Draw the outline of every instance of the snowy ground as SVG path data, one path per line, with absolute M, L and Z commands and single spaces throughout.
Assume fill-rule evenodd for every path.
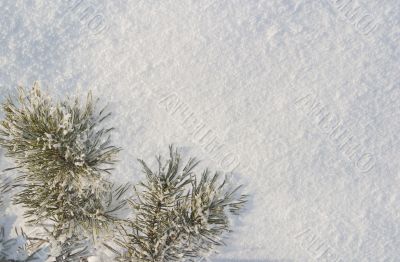
M 135 158 L 151 159 L 155 154 L 166 151 L 168 144 L 173 143 L 184 147 L 185 151 L 204 159 L 203 164 L 224 172 L 233 172 L 234 179 L 245 184 L 251 200 L 245 213 L 237 222 L 227 246 L 211 261 L 400 261 L 400 117 L 400 6 L 398 0 L 217 0 L 201 1 L 157 0 L 66 0 L 62 1 L 0 0 L 0 101 L 18 85 L 31 86 L 36 79 L 53 94 L 60 96 L 93 90 L 114 113 L 112 124 L 117 127 L 115 142 L 124 148 L 115 178 L 121 181 L 137 182 L 140 168 Z M 0 168 L 12 165 L 0 150 Z

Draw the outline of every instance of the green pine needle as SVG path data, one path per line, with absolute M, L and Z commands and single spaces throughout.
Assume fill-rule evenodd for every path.
M 0 215 L 1 213 L 3 208 L 5 208 L 5 205 L 6 195 L 10 192 L 12 188 L 12 184 L 11 180 L 4 180 L 4 179 L 0 177 Z M 1 177 L 1 173 L 0 175 Z

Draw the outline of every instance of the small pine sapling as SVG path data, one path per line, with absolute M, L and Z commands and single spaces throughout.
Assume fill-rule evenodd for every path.
M 130 202 L 134 216 L 122 230 L 122 237 L 115 243 L 124 251 L 120 251 L 115 247 L 109 247 L 117 256 L 117 261 L 141 261 L 158 262 L 181 261 L 194 261 L 206 257 L 214 251 L 215 247 L 223 244 L 223 238 L 231 231 L 230 214 L 238 215 L 246 201 L 246 196 L 238 194 L 240 186 L 231 190 L 226 188 L 226 179 L 220 181 L 218 173 L 211 175 L 207 169 L 199 177 L 193 172 L 198 163 L 193 157 L 182 168 L 180 155 L 171 145 L 169 159 L 163 162 L 161 157 L 157 157 L 158 165 L 157 170 L 151 170 L 145 162 L 140 159 L 146 179 L 136 187 L 136 196 Z
M 116 156 L 120 149 L 112 145 L 110 135 L 113 128 L 103 128 L 102 123 L 111 115 L 103 110 L 97 111 L 90 92 L 84 105 L 77 99 L 54 102 L 42 92 L 36 83 L 31 90 L 27 91 L 23 88 L 19 88 L 19 95 L 16 99 L 10 97 L 3 103 L 2 108 L 5 115 L 4 120 L 0 121 L 0 145 L 6 150 L 6 154 L 14 159 L 21 174 L 16 183 L 21 189 L 14 198 L 16 204 L 20 204 L 26 209 L 25 215 L 33 225 L 40 225 L 51 222 L 51 229 L 46 229 L 49 234 L 49 239 L 53 239 L 60 244 L 83 235 L 90 235 L 93 239 L 105 229 L 111 228 L 119 219 L 116 213 L 126 204 L 121 198 L 127 187 L 116 187 L 108 181 L 106 176 L 116 161 Z

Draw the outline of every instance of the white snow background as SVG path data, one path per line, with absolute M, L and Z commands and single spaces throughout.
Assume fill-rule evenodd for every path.
M 218 262 L 237 261 L 243 262 L 278 261 L 400 261 L 400 120 L 400 5 L 398 0 L 166 0 L 66 0 L 62 1 L 26 0 L 0 0 L 0 102 L 19 85 L 31 86 L 36 80 L 55 97 L 85 93 L 91 89 L 114 114 L 109 124 L 117 128 L 114 137 L 115 144 L 124 148 L 112 180 L 136 183 L 140 178 L 140 167 L 136 159 L 153 160 L 154 155 L 166 152 L 170 143 L 183 147 L 183 152 L 203 160 L 202 165 L 231 175 L 233 182 L 245 184 L 245 191 L 251 195 L 246 211 L 235 223 L 234 231 L 223 248 L 210 260 Z M 0 169 L 10 167 L 13 163 L 0 150 Z M 19 215 L 22 211 L 13 207 L 6 212 Z

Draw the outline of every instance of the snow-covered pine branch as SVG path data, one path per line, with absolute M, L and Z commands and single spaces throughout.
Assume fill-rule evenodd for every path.
M 224 178 L 221 182 L 217 173 L 211 175 L 207 169 L 199 177 L 194 170 L 198 163 L 193 157 L 183 167 L 180 155 L 171 145 L 169 158 L 165 161 L 158 157 L 158 166 L 156 170 L 150 169 L 144 161 L 140 160 L 147 178 L 136 187 L 137 195 L 130 202 L 135 216 L 122 231 L 122 238 L 116 241 L 123 250 L 122 252 L 112 249 L 118 256 L 118 261 L 145 261 L 158 262 L 181 261 L 194 261 L 207 256 L 213 252 L 216 246 L 223 244 L 223 238 L 231 231 L 230 214 L 238 214 L 246 201 L 246 196 L 238 193 L 239 187 L 232 189 L 228 189 Z
M 98 112 L 90 92 L 84 105 L 77 99 L 54 102 L 40 90 L 37 83 L 30 91 L 20 88 L 18 98 L 9 97 L 1 106 L 6 117 L 0 123 L 0 145 L 6 149 L 7 156 L 13 158 L 19 170 L 22 174 L 17 180 L 22 189 L 15 197 L 15 203 L 23 205 L 26 209 L 25 215 L 29 220 L 28 222 L 36 225 L 51 222 L 51 229 L 47 229 L 50 237 L 62 244 L 69 239 L 84 235 L 95 237 L 99 232 L 112 227 L 119 219 L 114 213 L 124 206 L 124 201 L 115 197 L 118 188 L 108 182 L 107 175 L 116 161 L 116 156 L 120 149 L 112 145 L 110 135 L 113 128 L 103 128 L 103 122 L 111 115 L 103 109 Z

